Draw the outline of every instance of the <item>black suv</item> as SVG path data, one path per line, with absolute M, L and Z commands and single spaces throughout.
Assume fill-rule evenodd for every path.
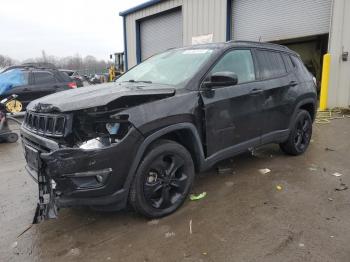
M 0 95 L 0 99 L 8 97 L 14 94 L 18 95 L 18 99 L 23 105 L 23 111 L 29 103 L 34 100 L 50 94 L 66 90 L 72 89 L 77 87 L 77 84 L 66 74 L 57 70 L 54 66 L 46 63 L 30 63 L 21 65 L 9 67 L 0 74 L 17 74 L 21 79 L 21 81 L 17 81 L 17 77 L 10 78 L 10 81 L 4 84 L 9 85 L 8 91 Z M 1 80 L 1 75 L 0 76 L 0 82 Z
M 283 151 L 292 155 L 303 154 L 309 145 L 316 106 L 316 91 L 313 76 L 309 73 L 296 53 L 283 46 L 272 44 L 241 41 L 193 46 L 170 50 L 152 57 L 128 71 L 114 83 L 63 92 L 34 101 L 28 107 L 26 117 L 21 129 L 27 163 L 26 170 L 38 183 L 40 192 L 35 221 L 56 216 L 57 207 L 88 206 L 102 210 L 118 210 L 130 203 L 139 213 L 152 218 L 168 215 L 180 207 L 189 193 L 195 174 L 211 167 L 217 162 L 258 146 L 270 143 L 278 143 Z

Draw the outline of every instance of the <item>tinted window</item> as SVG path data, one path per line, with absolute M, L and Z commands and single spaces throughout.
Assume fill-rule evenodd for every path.
M 36 84 L 46 84 L 55 83 L 56 81 L 56 80 L 52 74 L 48 72 L 34 72 L 35 85 Z
M 295 67 L 291 60 L 291 57 L 287 54 L 282 54 L 286 67 L 288 72 L 292 71 Z
M 275 52 L 263 50 L 257 50 L 257 56 L 259 63 L 260 76 L 264 79 L 267 79 L 277 77 L 282 75 L 286 73 L 286 68 L 283 61 L 281 54 L 279 52 Z
M 304 64 L 300 59 L 295 56 L 292 56 L 292 61 L 295 67 L 300 68 L 298 69 L 302 71 L 306 74 L 309 74 L 309 72 L 307 68 L 306 68 Z
M 211 74 L 218 72 L 232 72 L 236 74 L 238 78 L 238 83 L 242 83 L 251 81 L 255 80 L 255 76 L 254 65 L 251 52 L 250 50 L 234 50 L 224 55 L 218 63 L 214 67 L 211 72 Z

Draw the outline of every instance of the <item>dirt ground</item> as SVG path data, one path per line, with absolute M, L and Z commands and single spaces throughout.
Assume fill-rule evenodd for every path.
M 292 157 L 284 155 L 276 145 L 262 147 L 252 155 L 247 153 L 224 162 L 219 166 L 233 168 L 224 174 L 218 174 L 216 168 L 197 177 L 193 193 L 207 192 L 207 197 L 198 201 L 187 201 L 179 211 L 172 215 L 163 219 L 150 221 L 129 211 L 110 213 L 95 212 L 88 209 L 62 209 L 59 215 L 59 219 L 32 226 L 28 231 L 20 235 L 31 224 L 36 204 L 37 186 L 25 172 L 21 144 L 0 144 L 0 176 L 2 180 L 0 186 L 0 261 L 178 261 L 318 261 L 350 261 L 350 189 L 344 190 L 350 183 L 350 118 L 340 120 L 335 120 L 328 124 L 315 124 L 313 139 L 309 149 L 304 156 Z M 268 167 L 272 172 L 264 175 L 257 170 Z M 339 177 L 332 176 L 336 172 L 343 174 Z

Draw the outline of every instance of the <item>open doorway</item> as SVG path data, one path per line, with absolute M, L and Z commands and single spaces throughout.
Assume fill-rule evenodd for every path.
M 321 81 L 323 60 L 323 55 L 327 53 L 328 47 L 328 34 L 319 35 L 292 39 L 277 41 L 273 42 L 279 44 L 284 45 L 300 54 L 301 58 L 305 65 L 312 74 L 316 77 L 318 94 L 319 94 L 320 90 L 320 85 Z

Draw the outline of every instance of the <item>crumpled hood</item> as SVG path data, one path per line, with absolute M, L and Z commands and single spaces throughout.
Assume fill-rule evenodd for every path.
M 56 111 L 65 112 L 78 110 L 106 105 L 119 98 L 127 96 L 140 96 L 164 95 L 165 98 L 175 94 L 175 89 L 170 87 L 167 85 L 151 84 L 129 83 L 108 83 L 106 84 L 95 85 L 59 92 L 33 101 L 27 106 L 27 110 L 31 111 L 44 112 Z

